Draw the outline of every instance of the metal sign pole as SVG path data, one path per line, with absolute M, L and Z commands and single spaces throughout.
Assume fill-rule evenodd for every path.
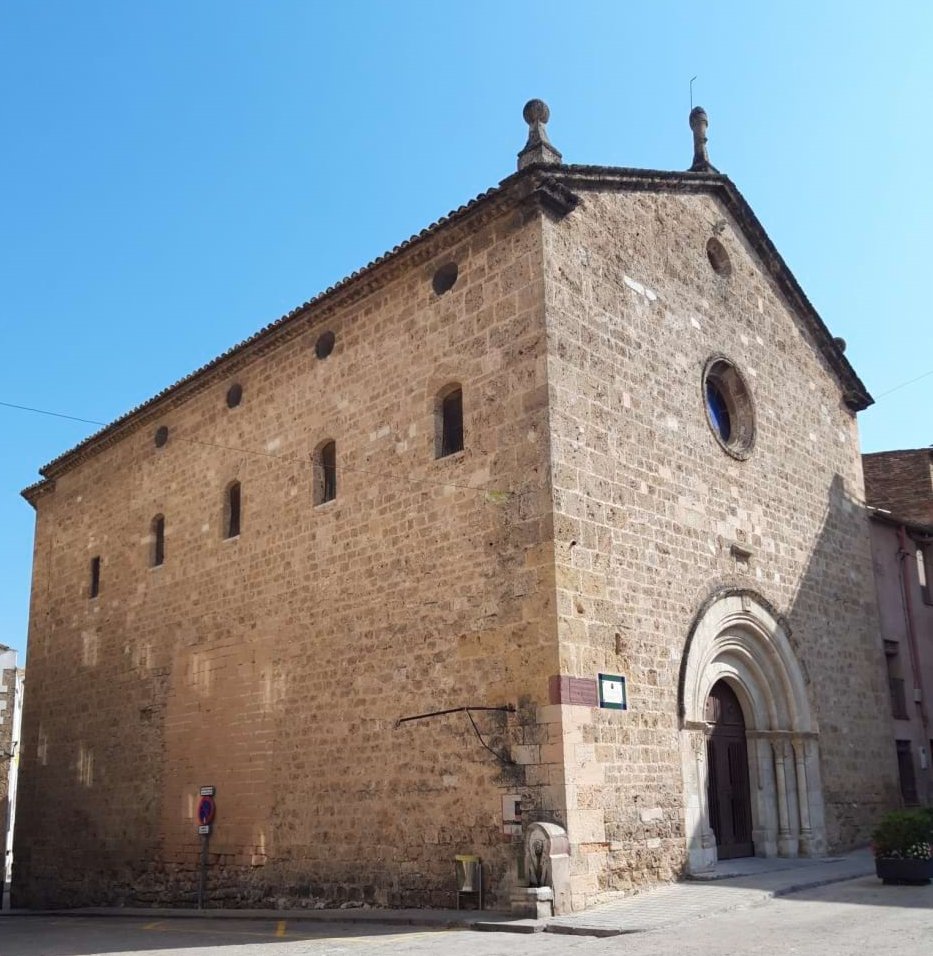
M 198 825 L 198 832 L 201 837 L 200 860 L 197 897 L 197 910 L 203 910 L 206 885 L 206 877 L 209 839 L 216 810 L 214 799 L 216 788 L 212 785 L 200 787 L 200 797 L 197 809 Z
M 200 862 L 198 886 L 197 903 L 197 909 L 202 910 L 206 885 L 206 876 L 208 852 L 209 832 L 201 835 L 201 843 Z

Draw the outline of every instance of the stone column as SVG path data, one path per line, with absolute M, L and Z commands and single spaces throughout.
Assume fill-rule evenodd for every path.
M 808 785 L 806 767 L 806 742 L 799 738 L 794 738 L 792 742 L 795 762 L 797 788 L 800 822 L 800 838 L 799 851 L 801 856 L 811 856 L 813 851 L 813 840 L 809 807 Z
M 769 739 L 760 735 L 749 733 L 749 739 L 751 759 L 749 764 L 750 772 L 751 795 L 753 803 L 753 829 L 752 833 L 756 856 L 773 857 L 778 855 L 777 840 L 778 828 L 775 771 L 772 747 Z
M 793 857 L 797 855 L 797 841 L 790 828 L 786 772 L 786 763 L 789 756 L 787 743 L 783 740 L 776 740 L 771 742 L 774 756 L 778 811 L 778 854 L 782 857 Z
M 716 861 L 716 852 L 717 838 L 710 824 L 710 815 L 708 785 L 709 770 L 708 763 L 707 734 L 704 732 L 697 735 L 695 746 L 701 815 L 701 846 L 707 850 L 713 865 Z
M 716 837 L 710 826 L 707 789 L 708 777 L 705 730 L 694 725 L 681 732 L 681 744 L 685 780 L 688 868 L 689 873 L 700 873 L 708 871 L 714 867 L 717 861 L 716 848 Z

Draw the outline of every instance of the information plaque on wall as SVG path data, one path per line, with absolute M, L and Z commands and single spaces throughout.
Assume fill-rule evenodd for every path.
M 599 706 L 603 708 L 627 710 L 626 680 L 624 676 L 598 673 L 598 688 Z

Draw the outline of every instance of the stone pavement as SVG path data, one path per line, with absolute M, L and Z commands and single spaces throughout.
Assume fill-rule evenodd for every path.
M 690 919 L 757 905 L 769 899 L 840 881 L 853 879 L 874 873 L 874 860 L 868 850 L 861 850 L 841 856 L 807 860 L 766 859 L 752 858 L 724 862 L 708 877 L 668 885 L 603 904 L 569 916 L 556 917 L 547 921 L 546 931 L 605 936 L 649 930 Z
M 514 919 L 507 914 L 490 911 L 409 909 L 397 910 L 351 908 L 346 909 L 296 910 L 101 908 L 49 911 L 5 911 L 2 916 L 106 916 L 157 919 L 223 919 L 332 922 L 398 926 L 416 926 L 521 933 L 545 932 L 597 936 L 609 936 L 639 932 L 759 904 L 768 899 L 875 873 L 873 859 L 866 849 L 844 855 L 815 860 L 749 859 L 724 862 L 708 877 L 659 887 L 599 905 L 579 913 L 544 920 Z

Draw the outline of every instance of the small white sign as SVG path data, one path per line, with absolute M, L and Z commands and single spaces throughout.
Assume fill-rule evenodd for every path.
M 522 822 L 522 798 L 520 794 L 507 794 L 502 797 L 502 814 L 504 823 Z
M 599 673 L 598 678 L 599 702 L 601 708 L 619 709 L 623 710 L 627 709 L 626 681 L 624 676 Z
M 204 786 L 200 787 L 199 794 L 201 796 L 216 796 L 216 788 L 211 785 L 209 786 Z
M 211 827 L 210 823 L 205 825 L 200 825 L 196 828 L 199 835 L 209 835 L 211 832 Z

